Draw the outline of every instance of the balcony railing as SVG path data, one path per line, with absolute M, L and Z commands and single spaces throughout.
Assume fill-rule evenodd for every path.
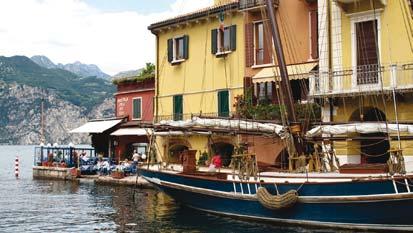
M 162 121 L 175 120 L 173 121 L 182 120 L 188 120 L 193 118 L 191 117 L 195 117 L 214 118 L 221 118 L 225 119 L 230 118 L 234 118 L 236 114 L 235 112 L 225 112 L 220 114 L 217 112 L 213 112 L 215 113 L 187 113 L 183 114 L 167 115 L 159 115 L 156 121 L 158 122 Z M 228 117 L 224 116 L 227 115 Z
M 404 63 L 406 64 L 369 65 L 360 66 L 348 69 L 338 70 L 327 72 L 312 73 L 310 76 L 310 91 L 309 95 L 313 97 L 331 96 L 338 95 L 366 94 L 390 91 L 394 90 L 398 92 L 413 92 L 413 63 Z
M 239 3 L 239 8 L 240 10 L 244 10 L 258 7 L 265 6 L 266 2 L 266 0 L 240 0 Z M 279 0 L 273 0 L 273 3 L 276 8 L 279 4 Z

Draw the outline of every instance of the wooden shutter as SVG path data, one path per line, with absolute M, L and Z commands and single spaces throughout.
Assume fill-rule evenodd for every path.
M 229 94 L 228 90 L 224 90 L 226 91 L 219 91 L 218 94 L 218 113 L 219 117 L 228 117 L 229 115 Z
M 254 66 L 254 44 L 253 27 L 253 23 L 247 23 L 249 24 L 245 24 L 245 63 L 246 67 L 251 67 L 253 64 Z
M 379 52 L 377 46 L 378 31 L 377 30 L 377 20 L 372 20 L 370 21 L 360 22 L 356 23 L 357 52 L 357 84 L 365 84 L 378 83 L 378 56 Z
M 211 52 L 212 54 L 216 54 L 217 52 L 217 47 L 218 49 L 217 43 L 218 31 L 217 29 L 213 29 L 211 32 Z
M 311 55 L 312 59 L 318 59 L 318 15 L 317 10 L 312 10 L 314 11 L 310 11 L 310 21 L 311 19 L 310 26 L 310 31 L 311 39 L 310 37 L 311 43 Z
M 175 121 L 184 119 L 183 118 L 183 97 L 182 95 L 178 95 L 173 97 L 173 118 Z
M 168 39 L 167 43 L 168 57 L 168 61 L 170 64 L 173 60 L 173 39 Z
M 190 36 L 186 35 L 183 37 L 184 51 L 183 58 L 186 59 L 188 59 L 189 55 L 189 37 Z
M 247 97 L 249 95 L 253 95 L 253 90 L 252 92 L 253 85 L 252 78 L 250 77 L 244 77 L 244 97 Z
M 236 49 L 236 25 L 232 25 L 231 27 L 230 25 L 230 49 L 231 51 L 235 51 Z
M 133 99 L 133 119 L 140 119 L 142 118 L 141 107 L 141 99 Z
M 273 47 L 271 38 L 272 38 L 270 26 L 268 21 L 267 21 L 263 23 L 264 32 L 263 33 L 264 39 L 263 37 L 264 45 L 263 64 L 271 64 L 273 59 L 271 58 L 273 57 L 272 54 L 273 53 L 272 48 Z

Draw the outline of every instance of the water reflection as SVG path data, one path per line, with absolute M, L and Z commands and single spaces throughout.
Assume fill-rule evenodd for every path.
M 153 190 L 137 189 L 126 187 L 98 186 L 91 183 L 82 183 L 47 180 L 33 180 L 31 168 L 33 147 L 0 147 L 0 207 L 0 232 L 147 232 L 176 233 L 181 232 L 200 233 L 198 232 L 219 233 L 285 232 L 338 232 L 333 230 L 318 230 L 295 227 L 285 227 L 240 220 L 207 214 L 202 212 L 181 206 L 163 193 Z M 15 180 L 13 170 L 15 154 L 21 155 L 21 178 Z

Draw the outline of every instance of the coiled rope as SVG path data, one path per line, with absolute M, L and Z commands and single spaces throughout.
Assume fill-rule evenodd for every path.
M 270 193 L 268 191 L 265 187 L 259 187 L 256 194 L 259 202 L 265 207 L 269 209 L 277 210 L 290 207 L 294 205 L 297 202 L 298 198 L 298 192 L 295 190 L 291 190 L 283 194 L 273 195 Z

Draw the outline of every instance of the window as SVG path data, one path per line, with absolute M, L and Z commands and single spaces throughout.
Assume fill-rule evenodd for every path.
M 272 44 L 270 42 L 272 37 L 268 35 L 268 30 L 266 30 L 266 27 L 262 21 L 254 23 L 254 55 L 254 65 L 258 65 L 271 64 L 273 63 L 272 53 L 271 48 L 272 48 Z
M 218 116 L 221 117 L 229 117 L 229 92 L 228 90 L 218 91 Z
M 225 27 L 222 31 L 222 29 L 218 30 L 218 39 L 219 37 L 218 44 L 218 52 L 224 53 L 222 52 L 230 51 L 230 31 L 229 27 Z
M 147 143 L 133 143 L 132 146 L 133 146 L 133 150 L 136 150 L 137 153 L 143 155 L 143 154 L 147 155 L 147 151 L 148 145 Z
M 258 103 L 263 104 L 275 103 L 277 100 L 275 94 L 275 82 L 263 82 L 259 83 L 256 83 L 255 92 L 255 94 L 254 94 L 258 100 Z
M 174 59 L 175 60 L 179 60 L 184 59 L 184 38 L 182 37 L 175 39 Z
M 133 120 L 140 120 L 142 117 L 142 98 L 138 97 L 140 98 L 134 98 L 133 100 L 133 104 L 132 108 L 133 106 L 132 112 L 133 110 Z
M 183 96 L 181 95 L 175 95 L 177 96 L 173 96 L 173 119 L 174 121 L 183 120 Z
M 236 25 L 232 25 L 232 26 L 225 27 L 222 29 L 213 29 L 211 32 L 211 45 L 212 43 L 211 50 L 212 54 L 217 55 L 219 55 L 231 52 L 236 50 Z
M 188 54 L 189 38 L 186 34 L 185 36 L 181 36 L 173 38 L 168 40 L 168 61 L 172 64 L 177 64 L 182 62 L 187 59 L 188 59 Z
M 318 59 L 319 55 L 318 54 L 318 14 L 317 10 L 314 10 L 309 12 L 310 24 L 310 52 L 311 54 L 310 55 L 311 59 Z
M 378 48 L 377 44 L 378 36 L 377 24 L 377 20 L 369 20 L 371 21 L 357 22 L 355 25 L 356 31 L 356 35 L 357 51 L 356 49 L 357 57 L 357 85 L 370 84 L 378 84 L 378 74 L 379 70 L 378 61 Z
M 264 64 L 264 26 L 262 22 L 255 24 L 255 47 L 256 53 L 255 58 L 256 64 Z

